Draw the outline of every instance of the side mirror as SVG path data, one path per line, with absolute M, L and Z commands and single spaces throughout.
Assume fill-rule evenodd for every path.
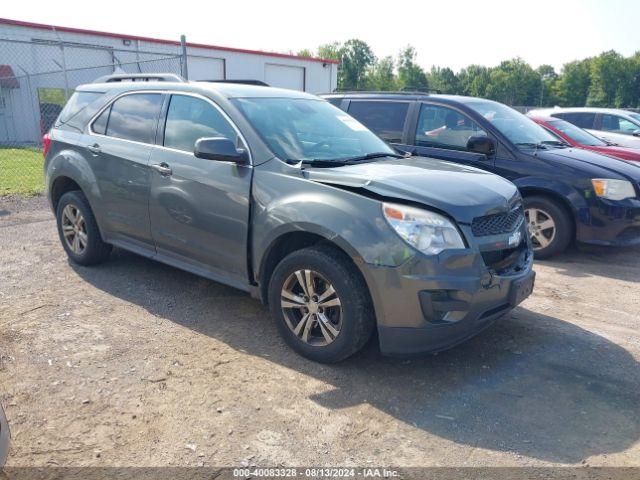
M 495 141 L 491 138 L 487 136 L 473 136 L 468 139 L 466 147 L 468 151 L 475 153 L 483 154 L 487 156 L 493 155 L 496 150 L 496 145 Z
M 248 154 L 246 150 L 237 148 L 234 142 L 227 138 L 221 137 L 200 138 L 195 142 L 194 155 L 199 158 L 211 160 L 233 162 L 242 165 L 247 164 L 249 160 Z
M 640 129 L 636 130 L 632 133 L 633 136 L 640 137 Z

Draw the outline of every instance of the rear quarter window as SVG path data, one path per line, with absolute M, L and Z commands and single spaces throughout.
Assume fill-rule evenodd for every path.
M 326 101 L 335 106 L 339 108 L 340 108 L 341 105 L 343 100 L 342 98 L 327 98 Z
M 66 124 L 78 127 L 80 122 L 78 121 L 85 109 L 99 99 L 104 94 L 101 92 L 89 92 L 82 91 L 80 92 L 76 92 L 71 96 L 62 110 L 55 124 L 56 127 Z

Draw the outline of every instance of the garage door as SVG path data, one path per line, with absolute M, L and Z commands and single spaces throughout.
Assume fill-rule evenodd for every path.
M 188 58 L 188 72 L 190 80 L 221 80 L 225 78 L 225 68 L 224 59 L 220 59 L 204 57 L 190 56 Z
M 274 64 L 265 64 L 265 82 L 271 86 L 303 91 L 305 90 L 305 71 L 304 67 L 300 67 Z

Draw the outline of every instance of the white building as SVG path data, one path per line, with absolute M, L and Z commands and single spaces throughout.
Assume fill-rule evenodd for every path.
M 182 72 L 181 46 L 179 41 L 159 39 L 4 19 L 0 19 L 0 144 L 15 143 L 28 143 L 37 141 L 52 122 L 65 100 L 77 85 L 91 82 L 99 76 L 115 72 L 140 73 L 178 73 Z M 187 43 L 187 66 L 189 80 L 258 80 L 274 86 L 316 93 L 333 91 L 337 85 L 337 61 L 211 45 Z

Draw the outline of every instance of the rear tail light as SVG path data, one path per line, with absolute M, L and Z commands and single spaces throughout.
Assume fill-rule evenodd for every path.
M 51 143 L 51 137 L 49 133 L 45 133 L 42 138 L 43 144 L 43 155 L 46 159 Z

